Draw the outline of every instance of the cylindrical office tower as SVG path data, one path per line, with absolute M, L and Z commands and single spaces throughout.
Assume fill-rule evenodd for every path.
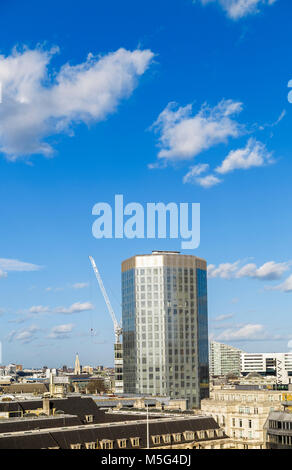
M 122 292 L 124 387 L 124 392 L 167 396 L 187 399 L 189 407 L 200 407 L 200 399 L 209 396 L 207 285 L 206 261 L 192 255 L 182 255 L 178 252 L 155 251 L 148 255 L 137 255 L 122 262 Z

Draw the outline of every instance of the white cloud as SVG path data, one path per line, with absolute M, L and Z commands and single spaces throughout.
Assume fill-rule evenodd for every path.
M 24 262 L 14 259 L 12 259 L 0 258 L 0 278 L 6 278 L 7 276 L 7 272 L 22 272 L 26 271 L 27 272 L 40 270 L 43 267 L 30 263 Z
M 200 176 L 201 174 L 206 172 L 209 168 L 209 167 L 208 163 L 199 163 L 199 164 L 191 167 L 189 172 L 184 176 L 183 181 L 185 183 L 189 183 L 196 184 L 203 187 L 204 188 L 210 188 L 215 185 L 221 183 L 221 181 L 217 176 L 213 175 Z
M 243 340 L 248 340 L 263 339 L 265 336 L 264 326 L 260 324 L 248 324 L 237 328 L 230 328 L 221 333 L 216 339 L 222 341 Z
M 82 302 L 78 302 L 71 305 L 71 306 L 67 308 L 65 307 L 58 307 L 53 310 L 53 312 L 63 314 L 71 314 L 83 312 L 92 310 L 95 308 L 94 307 L 92 303 L 88 302 L 80 303 Z
M 285 262 L 281 263 L 276 263 L 272 261 L 264 263 L 262 266 L 258 267 L 254 263 L 250 263 L 240 267 L 240 261 L 237 261 L 233 263 L 223 263 L 217 266 L 212 264 L 208 266 L 208 277 L 211 278 L 234 279 L 235 278 L 252 278 L 254 279 L 274 281 L 274 280 L 281 279 L 283 275 L 290 267 L 290 263 Z
M 85 282 L 79 282 L 81 283 L 77 283 L 70 285 L 68 283 L 67 287 L 69 288 L 76 289 L 76 290 L 83 289 L 89 286 L 89 283 Z M 44 289 L 48 292 L 59 292 L 65 290 L 65 287 L 51 287 L 51 286 Z
M 55 339 L 64 339 L 68 338 L 74 327 L 74 324 L 62 324 L 64 325 L 59 325 L 52 328 L 50 334 L 49 332 L 48 338 Z
M 242 103 L 231 100 L 223 100 L 213 108 L 203 105 L 198 113 L 193 115 L 191 104 L 184 107 L 179 107 L 173 102 L 169 103 L 152 126 L 158 136 L 158 145 L 160 149 L 158 153 L 158 163 L 150 164 L 149 168 L 165 167 L 168 162 L 191 160 L 204 151 L 220 143 L 227 143 L 230 138 L 236 138 L 243 134 L 244 126 L 239 124 L 234 116 L 242 111 Z M 210 165 L 206 163 L 199 163 L 191 167 L 188 172 L 183 178 L 183 183 L 195 184 L 207 189 L 223 182 L 219 175 L 223 175 L 238 169 L 246 170 L 255 167 L 260 167 L 274 162 L 272 155 L 263 143 L 251 137 L 245 147 L 231 151 L 217 168 L 210 172 Z
M 245 148 L 235 150 L 231 151 L 228 155 L 223 161 L 220 166 L 216 168 L 216 172 L 221 174 L 225 174 L 233 171 L 237 169 L 242 169 L 246 170 L 253 167 L 260 167 L 268 164 L 273 162 L 272 153 L 268 152 L 265 145 L 258 141 L 254 139 L 249 139 L 247 144 Z
M 7 337 L 8 342 L 16 341 L 20 341 L 22 343 L 27 344 L 36 339 L 36 334 L 41 330 L 37 326 L 33 325 L 25 329 L 11 331 Z
M 85 283 L 76 283 L 72 285 L 72 288 L 75 289 L 81 289 L 85 288 L 89 286 L 89 283 L 83 282 Z
M 201 186 L 205 188 L 209 188 L 214 186 L 222 182 L 222 180 L 217 177 L 213 175 L 206 175 L 208 176 L 200 177 L 196 178 L 196 183 Z
M 48 313 L 67 314 L 71 314 L 83 312 L 92 310 L 94 309 L 94 305 L 92 303 L 88 302 L 77 302 L 72 304 L 72 305 L 68 307 L 60 306 L 53 308 L 46 306 L 39 305 L 37 306 L 33 306 L 28 310 L 29 314 L 44 314 Z
M 165 161 L 184 160 L 190 160 L 203 151 L 208 149 L 217 144 L 227 142 L 228 138 L 240 136 L 241 131 L 241 127 L 233 117 L 242 110 L 242 103 L 229 100 L 223 100 L 217 105 L 213 109 L 204 104 L 196 115 L 192 115 L 192 105 L 188 105 L 184 107 L 179 107 L 174 103 L 169 103 L 161 113 L 152 127 L 159 135 L 159 145 L 161 148 L 158 154 L 158 158 Z
M 242 341 L 282 341 L 287 339 L 287 336 L 273 334 L 269 333 L 264 325 L 260 324 L 253 324 L 249 323 L 244 325 L 239 325 L 232 327 L 226 329 L 215 338 L 216 341 L 229 341 L 233 342 Z
M 29 310 L 30 313 L 35 314 L 44 313 L 48 313 L 50 311 L 49 307 L 38 305 L 40 306 L 32 306 Z
M 49 72 L 48 68 L 53 55 L 59 50 L 56 48 L 46 51 L 40 48 L 32 50 L 26 48 L 21 51 L 14 49 L 9 57 L 0 56 L 0 80 L 3 90 L 3 99 L 0 108 L 1 125 L 0 130 L 0 150 L 8 159 L 13 160 L 25 156 L 36 154 L 50 156 L 55 152 L 46 139 L 51 136 L 65 132 L 73 134 L 72 126 L 82 122 L 88 124 L 106 119 L 109 114 L 115 112 L 121 100 L 130 96 L 137 85 L 137 80 L 148 68 L 154 56 L 150 50 L 139 50 L 129 51 L 122 48 L 114 52 L 101 57 L 89 54 L 85 62 L 77 65 L 64 64 L 56 74 Z
M 183 181 L 185 183 L 193 182 L 194 179 L 198 176 L 205 172 L 209 169 L 209 164 L 203 164 L 201 163 L 191 167 L 189 172 L 184 176 Z
M 12 259 L 0 258 L 0 268 L 4 270 L 5 272 L 10 271 L 36 271 L 41 269 L 41 267 L 31 263 L 23 262 L 18 260 Z
M 288 293 L 292 292 L 292 275 L 290 275 L 283 283 L 277 286 L 276 286 L 269 289 L 278 290 L 287 293 Z
M 224 315 L 220 315 L 215 318 L 214 321 L 218 322 L 225 321 L 225 320 L 233 318 L 233 314 L 222 314 Z
M 214 266 L 216 265 L 210 264 L 207 269 L 209 279 L 210 278 L 216 278 L 229 279 L 233 278 L 235 274 L 238 269 L 238 264 L 239 266 L 240 261 L 236 261 L 238 262 L 230 263 L 221 263 L 218 267 Z
M 283 275 L 289 268 L 289 263 L 283 262 L 285 263 L 276 263 L 273 261 L 264 264 L 258 268 L 255 264 L 251 263 L 246 265 L 239 270 L 235 276 L 239 278 L 244 277 L 249 277 L 262 280 L 272 280 L 270 281 L 281 279 Z
M 189 172 L 185 175 L 183 179 L 183 183 L 190 183 L 199 185 L 205 188 L 209 188 L 215 185 L 220 183 L 221 181 L 219 178 L 214 175 L 207 175 L 202 177 L 201 174 L 205 172 L 209 169 L 209 164 L 199 164 L 191 167 Z
M 234 20 L 237 20 L 251 14 L 255 14 L 260 12 L 260 7 L 263 7 L 265 5 L 270 5 L 274 4 L 276 0 L 200 0 L 203 5 L 205 5 L 216 2 L 224 10 L 228 17 Z

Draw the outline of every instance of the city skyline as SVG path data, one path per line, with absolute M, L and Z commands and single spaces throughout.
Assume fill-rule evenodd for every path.
M 0 338 L 2 344 L 2 363 L 22 363 L 26 366 L 70 366 L 77 349 L 83 364 L 99 363 L 113 366 L 113 327 L 87 256 L 94 256 L 117 316 L 121 319 L 121 289 L 120 266 L 124 259 L 155 250 L 170 250 L 205 258 L 208 265 L 209 338 L 251 352 L 280 352 L 292 350 L 292 333 L 289 328 L 292 289 L 291 238 L 291 105 L 288 101 L 288 83 L 291 78 L 289 13 L 292 8 L 280 0 L 273 2 L 259 1 L 245 7 L 236 2 L 211 2 L 184 0 L 153 1 L 138 6 L 131 0 L 121 4 L 113 0 L 99 6 L 89 0 L 73 5 L 66 0 L 61 5 L 54 0 L 40 4 L 32 0 L 29 7 L 16 0 L 19 16 L 15 19 L 15 8 L 8 4 L 1 5 L 0 32 L 0 80 L 2 90 L 0 104 L 1 243 L 0 262 Z M 124 194 L 125 204 L 134 201 L 143 205 L 156 201 L 201 204 L 201 244 L 195 251 L 181 250 L 181 239 L 98 239 L 92 236 L 92 209 L 99 200 L 113 205 L 116 194 Z M 63 21 L 69 10 L 70 22 Z

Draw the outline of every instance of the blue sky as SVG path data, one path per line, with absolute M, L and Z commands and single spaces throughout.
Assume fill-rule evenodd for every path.
M 120 318 L 120 262 L 128 257 L 156 249 L 180 250 L 180 240 L 95 240 L 91 233 L 93 205 L 99 201 L 113 203 L 115 194 L 123 194 L 126 202 L 199 202 L 201 206 L 201 245 L 193 254 L 206 258 L 209 265 L 209 324 L 211 337 L 249 351 L 287 351 L 292 338 L 291 323 L 292 270 L 291 259 L 291 142 L 292 108 L 288 101 L 288 81 L 292 79 L 290 18 L 292 7 L 286 0 L 268 1 L 249 0 L 243 6 L 236 0 L 207 1 L 175 0 L 123 1 L 30 2 L 1 2 L 0 29 L 0 80 L 2 84 L 2 102 L 0 106 L 0 212 L 1 216 L 0 291 L 0 338 L 3 344 L 3 363 L 15 362 L 30 366 L 51 366 L 72 365 L 77 350 L 82 364 L 112 364 L 113 331 L 111 321 L 88 260 L 89 253 L 95 257 L 114 308 Z

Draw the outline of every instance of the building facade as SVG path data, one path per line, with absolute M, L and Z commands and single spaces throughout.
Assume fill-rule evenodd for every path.
M 206 261 L 191 255 L 182 255 L 177 252 L 152 252 L 152 254 L 135 256 L 122 263 L 122 299 L 123 321 L 124 393 L 133 393 L 169 396 L 173 398 L 186 398 L 190 407 L 199 407 L 201 398 L 207 397 L 209 393 L 207 298 L 207 284 Z
M 234 448 L 239 449 L 262 449 L 266 448 L 265 425 L 269 413 L 273 411 L 277 411 L 281 409 L 285 394 L 281 391 L 263 390 L 259 389 L 255 390 L 247 389 L 228 388 L 214 387 L 210 394 L 210 399 L 203 400 L 201 404 L 202 411 L 213 416 L 216 421 L 225 431 L 225 432 L 232 440 Z
M 266 449 L 288 449 L 292 450 L 292 415 L 291 411 L 283 410 L 284 411 L 272 412 L 270 413 L 265 426 L 266 430 Z
M 241 357 L 241 369 L 242 373 L 246 373 L 255 372 L 261 373 L 265 375 L 272 375 L 276 376 L 278 384 L 292 384 L 292 353 L 243 353 Z
M 209 358 L 210 376 L 217 376 L 226 375 L 229 373 L 233 373 L 240 374 L 241 370 L 241 354 L 244 352 L 239 349 L 216 341 L 211 341 L 209 351 Z

